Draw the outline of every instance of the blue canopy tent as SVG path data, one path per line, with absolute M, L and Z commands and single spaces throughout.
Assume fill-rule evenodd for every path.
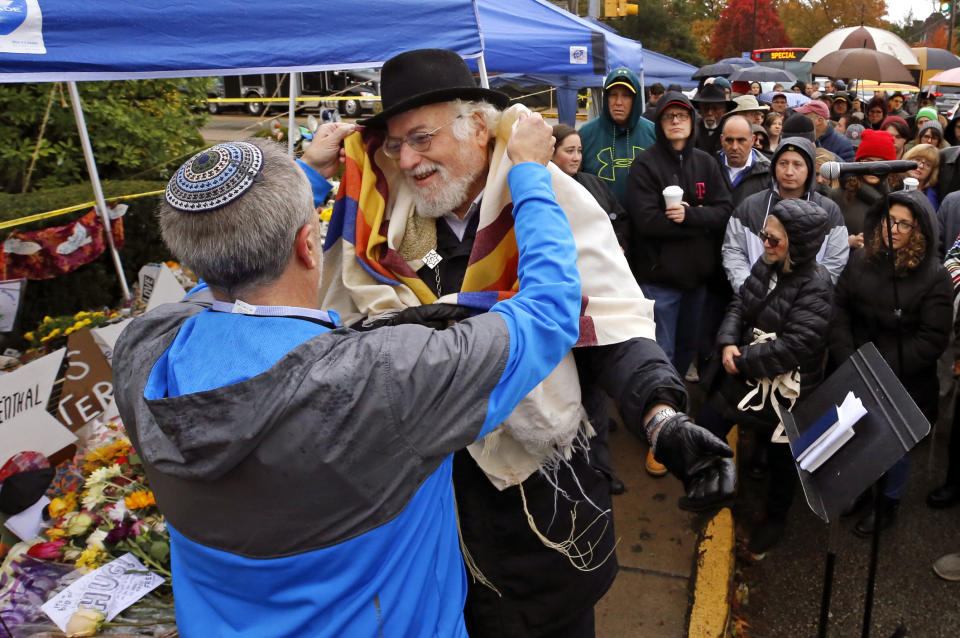
M 604 26 L 587 19 L 576 16 L 545 0 L 477 0 L 480 23 L 484 41 L 484 59 L 490 72 L 503 73 L 491 79 L 494 85 L 517 84 L 535 84 L 556 86 L 560 122 L 574 124 L 576 115 L 576 93 L 579 88 L 601 86 L 607 73 L 614 68 L 624 66 L 638 73 L 643 81 L 651 76 L 662 82 L 690 84 L 690 76 L 696 68 L 663 55 L 645 51 L 640 43 L 621 36 Z
M 483 73 L 483 44 L 480 35 L 475 0 L 390 0 L 388 23 L 360 19 L 384 13 L 384 3 L 379 0 L 354 0 L 342 7 L 325 9 L 313 0 L 290 0 L 277 4 L 227 0 L 206 3 L 165 0 L 142 0 L 118 3 L 114 0 L 41 0 L 10 0 L 5 0 L 0 17 L 0 82 L 67 82 L 97 207 L 107 229 L 110 225 L 75 81 L 198 76 L 376 67 L 412 46 L 452 49 L 465 58 L 478 58 Z M 125 298 L 130 295 L 111 233 L 106 235 Z M 291 88 L 290 129 L 293 125 L 294 92 Z

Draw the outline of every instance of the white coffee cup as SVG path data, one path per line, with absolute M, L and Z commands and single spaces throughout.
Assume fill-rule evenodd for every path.
M 665 187 L 662 193 L 665 201 L 666 208 L 681 203 L 683 199 L 683 190 L 680 186 L 674 185 Z

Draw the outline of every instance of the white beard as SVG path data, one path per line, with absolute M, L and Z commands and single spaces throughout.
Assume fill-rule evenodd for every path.
M 452 212 L 463 204 L 469 195 L 470 187 L 478 176 L 486 168 L 481 164 L 474 171 L 454 177 L 445 166 L 426 161 L 422 161 L 416 169 L 406 172 L 406 179 L 412 190 L 416 213 L 422 217 L 431 218 L 438 218 Z M 433 170 L 437 171 L 439 179 L 429 186 L 420 186 L 416 184 L 414 177 L 427 174 Z

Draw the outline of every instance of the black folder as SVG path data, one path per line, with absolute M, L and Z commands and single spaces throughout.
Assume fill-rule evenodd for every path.
M 830 409 L 839 405 L 850 390 L 862 401 L 867 413 L 854 426 L 855 436 L 813 473 L 796 468 L 809 506 L 824 522 L 830 522 L 858 496 L 930 432 L 930 424 L 872 343 L 867 343 L 858 350 L 812 393 L 801 400 L 792 412 L 783 412 L 784 427 L 792 449 L 800 435 Z

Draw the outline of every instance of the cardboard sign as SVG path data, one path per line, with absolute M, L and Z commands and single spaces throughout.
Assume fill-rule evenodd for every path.
M 74 432 L 105 411 L 113 396 L 112 369 L 89 329 L 83 329 L 73 333 L 68 337 L 67 354 L 68 363 L 58 408 L 58 417 L 61 422 Z
M 21 279 L 5 280 L 0 281 L 0 332 L 9 332 L 13 330 L 24 288 L 26 283 L 26 279 L 20 278 Z
M 74 442 L 76 438 L 72 433 L 46 411 L 46 406 L 50 398 L 52 387 L 67 349 L 62 349 L 33 361 L 13 372 L 0 376 L 0 458 L 0 463 L 20 451 L 37 451 L 49 456 Z
M 143 266 L 139 272 L 139 280 L 142 299 L 147 302 L 147 311 L 151 310 L 157 306 L 167 303 L 179 302 L 184 296 L 186 292 L 166 265 L 167 264 L 150 264 Z
M 147 570 L 145 566 L 130 553 L 128 553 L 83 576 L 40 607 L 62 631 L 66 631 L 66 625 L 70 618 L 81 606 L 98 610 L 104 614 L 108 622 L 124 610 L 164 582 L 162 577 Z

